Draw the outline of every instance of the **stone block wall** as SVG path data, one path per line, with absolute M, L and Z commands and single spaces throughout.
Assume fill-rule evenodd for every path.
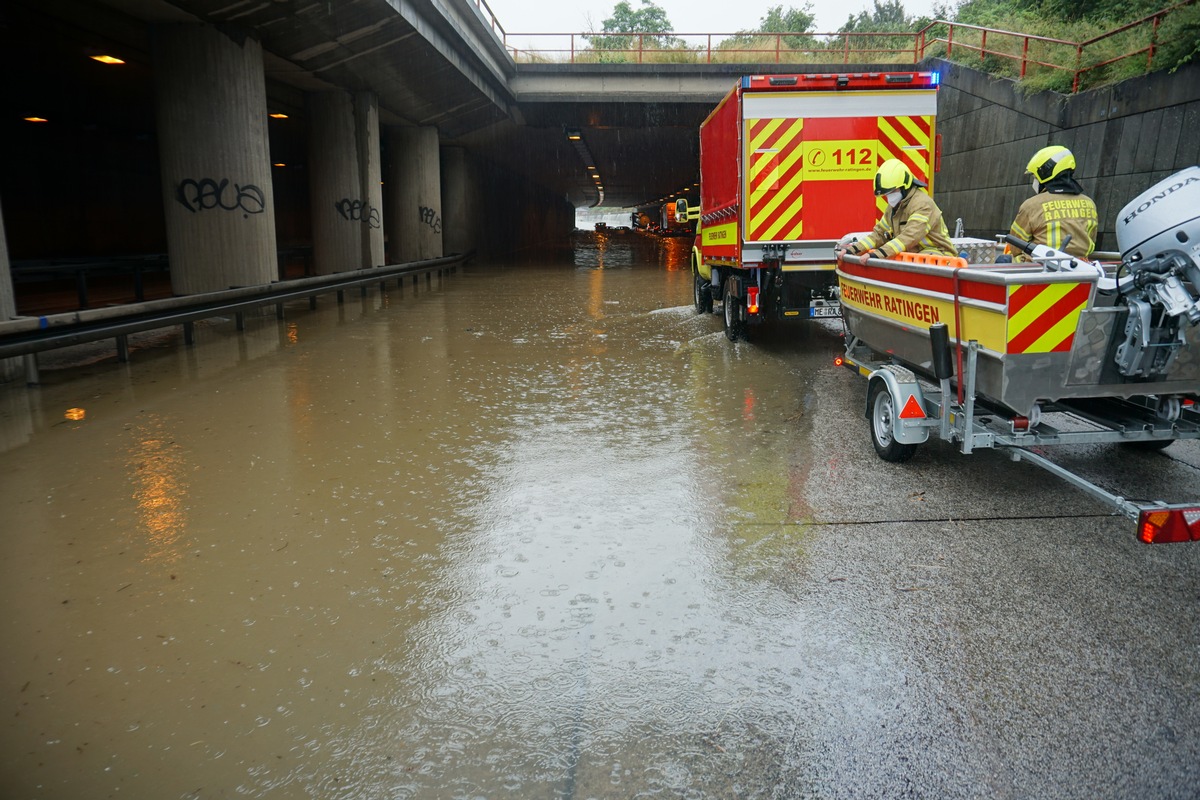
M 1192 64 L 1174 73 L 1157 73 L 1071 96 L 1048 92 L 1023 95 L 1012 80 L 997 78 L 962 65 L 936 59 L 925 66 L 941 73 L 936 132 L 942 137 L 941 168 L 934 181 L 935 197 L 951 229 L 961 217 L 966 235 L 988 238 L 1007 231 L 1019 205 L 1032 192 L 1023 169 L 1034 152 L 1050 143 L 1070 147 L 1077 161 L 1076 176 L 1096 202 L 1100 218 L 1099 250 L 1116 251 L 1115 224 L 1117 212 L 1129 201 L 1156 182 L 1188 166 L 1200 164 L 1200 64 Z

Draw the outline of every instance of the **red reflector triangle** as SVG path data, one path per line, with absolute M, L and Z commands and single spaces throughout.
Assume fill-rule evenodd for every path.
M 925 414 L 923 408 L 914 395 L 910 395 L 899 416 L 904 419 L 924 418 Z

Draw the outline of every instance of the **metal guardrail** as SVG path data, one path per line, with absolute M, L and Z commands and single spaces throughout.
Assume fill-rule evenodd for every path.
M 1163 20 L 1178 10 L 1194 5 L 1198 0 L 1186 0 L 1082 42 L 1077 42 L 936 19 L 917 31 L 879 32 L 774 32 L 682 33 L 669 32 L 503 33 L 503 42 L 514 62 L 625 63 L 740 63 L 744 64 L 833 63 L 893 63 L 916 64 L 935 51 L 945 50 L 947 58 L 957 49 L 977 54 L 981 61 L 989 57 L 1013 62 L 1023 79 L 1031 65 L 1072 74 L 1072 92 L 1078 91 L 1084 77 L 1090 72 L 1127 59 L 1145 56 L 1145 71 L 1151 71 Z M 1087 64 L 1088 49 L 1143 26 L 1151 28 L 1144 44 L 1122 54 Z M 521 46 L 534 42 L 548 42 L 547 46 Z
M 275 305 L 277 318 L 283 319 L 283 304 L 306 298 L 315 309 L 317 295 L 336 293 L 340 303 L 347 289 L 360 288 L 365 297 L 370 285 L 378 285 L 383 292 L 390 278 L 402 287 L 404 279 L 411 276 L 415 287 L 423 274 L 431 284 L 433 275 L 452 273 L 469 257 L 469 253 L 422 261 L 298 279 L 272 284 L 89 310 L 0 321 L 0 358 L 25 357 L 26 381 L 32 385 L 38 383 L 36 357 L 37 353 L 105 339 L 115 339 L 119 361 L 128 362 L 128 335 L 135 333 L 183 325 L 185 345 L 194 344 L 193 327 L 196 321 L 233 313 L 239 331 L 243 329 L 245 312 L 271 305 Z
M 108 276 L 127 273 L 132 279 L 134 296 L 138 302 L 145 300 L 144 277 L 148 272 L 165 272 L 169 269 L 166 255 L 150 255 L 91 259 L 53 259 L 12 263 L 9 270 L 15 282 L 31 282 L 39 280 L 52 280 L 63 275 L 70 276 L 74 280 L 79 308 L 89 307 L 89 277 Z
M 918 32 L 922 58 L 928 49 L 937 45 L 945 45 L 947 57 L 951 57 L 955 48 L 978 54 L 980 61 L 990 57 L 1008 60 L 1018 65 L 1019 77 L 1025 78 L 1030 65 L 1072 74 L 1072 92 L 1079 92 L 1082 81 L 1089 73 L 1128 59 L 1145 55 L 1146 60 L 1144 71 L 1152 71 L 1155 52 L 1160 47 L 1159 34 L 1163 20 L 1176 11 L 1195 4 L 1196 0 L 1183 1 L 1089 39 L 1079 42 L 950 22 L 937 21 Z M 1085 62 L 1087 49 L 1144 26 L 1150 26 L 1149 35 L 1144 45 L 1112 57 L 1089 64 Z M 1001 43 L 1012 43 L 1014 51 L 1019 47 L 1019 52 L 1010 52 L 998 48 L 996 41 L 998 37 Z M 945 37 L 931 35 L 931 30 L 938 25 L 948 28 Z M 1039 58 L 1031 53 L 1031 45 L 1041 46 L 1047 54 Z M 1065 52 L 1067 57 L 1056 62 L 1048 59 Z M 962 32 L 968 33 L 974 41 L 964 41 Z M 989 34 L 994 42 L 991 47 L 988 43 Z M 955 42 L 955 30 L 961 33 Z

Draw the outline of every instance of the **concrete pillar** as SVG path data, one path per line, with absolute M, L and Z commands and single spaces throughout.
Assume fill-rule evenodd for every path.
M 471 177 L 466 151 L 459 147 L 446 147 L 441 149 L 441 174 L 443 217 L 442 235 L 445 253 L 466 253 L 475 248 L 476 235 L 477 211 L 480 207 L 477 187 Z
M 179 295 L 270 283 L 278 274 L 262 48 L 258 41 L 247 36 L 235 36 L 206 25 L 166 25 L 155 28 L 154 51 L 157 121 L 172 288 Z
M 361 191 L 361 179 L 358 173 L 358 164 L 353 101 L 350 95 L 341 91 L 330 91 L 307 95 L 306 116 L 308 124 L 308 163 L 313 245 L 313 273 L 328 274 L 359 268 L 358 256 L 361 252 L 361 223 L 364 217 L 370 220 L 370 209 L 364 209 L 357 199 Z
M 398 263 L 435 258 L 443 255 L 443 233 L 441 183 L 437 129 L 433 127 L 408 128 L 396 127 L 388 130 L 389 165 L 385 185 L 387 200 L 386 211 L 390 261 Z
M 11 266 L 8 251 L 2 212 L 0 212 L 0 319 L 7 320 L 16 316 L 15 296 L 11 276 Z M 22 363 L 20 358 L 0 359 L 0 382 L 10 381 L 22 374 Z
M 360 196 L 367 207 L 375 212 L 366 216 L 361 227 L 362 253 L 363 266 L 381 266 L 385 264 L 384 237 L 381 215 L 383 205 L 381 179 L 381 150 L 379 116 L 377 96 L 371 92 L 357 92 L 354 97 L 355 103 L 356 138 L 360 176 Z
M 342 90 L 309 94 L 307 98 L 307 117 L 309 125 L 309 163 L 314 273 L 328 274 L 382 265 L 384 261 L 381 206 L 378 106 L 374 94 L 362 92 L 352 96 Z

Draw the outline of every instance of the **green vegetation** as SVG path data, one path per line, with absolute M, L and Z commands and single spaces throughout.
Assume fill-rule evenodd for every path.
M 817 39 L 810 34 L 815 21 L 810 2 L 801 9 L 789 8 L 785 12 L 782 6 L 772 6 L 754 31 L 739 31 L 736 35 L 725 40 L 718 45 L 719 49 L 726 51 L 748 51 L 774 52 L 777 46 L 782 50 L 795 51 L 811 51 L 821 48 Z M 774 34 L 787 34 L 781 36 Z
M 987 53 L 981 55 L 982 33 L 960 30 L 954 41 L 977 48 L 974 52 L 951 53 L 953 60 L 975 65 L 991 72 L 1017 78 L 1028 91 L 1047 89 L 1070 93 L 1076 68 L 1090 68 L 1081 75 L 1079 90 L 1110 83 L 1146 73 L 1148 60 L 1152 70 L 1172 70 L 1200 56 L 1200 7 L 1192 0 L 1175 7 L 1163 16 L 1156 35 L 1153 22 L 1145 22 L 1119 34 L 1103 36 L 1117 29 L 1170 8 L 1159 0 L 966 0 L 957 7 L 953 22 L 1009 31 L 1068 43 L 1030 39 L 1023 78 L 1020 73 L 1024 37 L 991 35 L 986 44 Z M 1086 45 L 1078 55 L 1075 43 Z M 1152 62 L 1147 49 L 1154 44 Z M 1120 59 L 1105 66 L 1095 67 L 1114 59 Z
M 689 42 L 677 36 L 665 11 L 651 0 L 640 0 L 638 9 L 621 0 L 599 30 L 584 35 L 590 47 L 575 56 L 578 62 L 696 63 L 706 60 L 729 63 L 911 63 L 918 57 L 939 56 L 996 74 L 1016 78 L 1028 92 L 1047 89 L 1065 92 L 1111 83 L 1152 70 L 1173 70 L 1200 57 L 1200 1 L 1186 0 L 1175 7 L 1164 7 L 1161 0 L 961 0 L 955 5 L 935 5 L 933 18 L 909 16 L 900 0 L 873 0 L 873 9 L 850 16 L 835 34 L 815 35 L 811 2 L 799 7 L 772 6 L 754 30 L 743 30 L 719 43 Z M 1163 11 L 1156 31 L 1152 20 L 1114 34 L 1109 32 Z
M 654 62 L 670 61 L 669 55 L 673 51 L 689 52 L 683 41 L 670 35 L 673 29 L 664 9 L 649 0 L 640 0 L 641 8 L 634 10 L 626 0 L 621 0 L 614 8 L 611 16 L 603 21 L 600 33 L 592 32 L 584 37 L 590 44 L 598 62 L 622 62 L 639 60 L 637 55 L 647 50 L 655 52 Z

